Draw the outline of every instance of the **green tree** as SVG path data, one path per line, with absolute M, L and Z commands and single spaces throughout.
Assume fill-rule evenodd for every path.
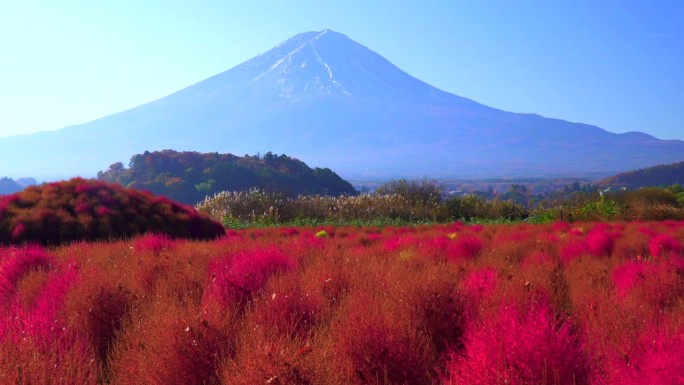
M 381 194 L 397 194 L 403 197 L 413 203 L 419 202 L 428 203 L 437 203 L 441 202 L 443 193 L 443 188 L 436 180 L 432 179 L 409 180 L 405 179 L 400 179 L 398 180 L 392 180 L 383 184 L 376 189 L 376 193 Z

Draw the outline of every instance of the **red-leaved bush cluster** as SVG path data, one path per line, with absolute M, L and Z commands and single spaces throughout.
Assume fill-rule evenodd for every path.
M 165 198 L 99 181 L 76 178 L 66 181 L 56 182 L 30 187 L 23 191 L 10 196 L 0 196 L 0 244 L 20 244 L 29 242 L 47 245 L 61 244 L 65 242 L 119 239 L 149 232 L 160 233 L 176 238 L 211 239 L 221 236 L 225 232 L 221 225 L 187 206 L 182 205 Z
M 462 224 L 393 228 L 298 228 L 231 231 L 217 240 L 184 240 L 160 231 L 103 242 L 81 242 L 44 247 L 31 244 L 0 247 L 0 384 L 327 384 L 445 384 L 550 384 L 555 385 L 684 384 L 684 222 L 627 223 L 559 223 L 540 225 L 467 226 Z M 121 210 L 110 204 L 110 214 Z
M 587 356 L 587 350 L 582 344 L 581 338 L 573 329 L 568 320 L 558 319 L 553 310 L 545 301 L 528 304 L 525 309 L 516 304 L 502 306 L 496 313 L 480 322 L 473 322 L 465 333 L 463 341 L 464 349 L 452 353 L 447 368 L 448 374 L 444 380 L 446 384 L 564 384 L 570 385 L 588 383 L 591 363 Z

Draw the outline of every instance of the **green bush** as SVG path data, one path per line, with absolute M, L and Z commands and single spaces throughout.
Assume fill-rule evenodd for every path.
M 437 203 L 441 201 L 443 189 L 436 180 L 429 179 L 413 180 L 400 179 L 398 180 L 392 180 L 383 184 L 376 189 L 376 193 L 380 195 L 389 195 L 396 194 L 403 197 L 412 203 L 416 203 L 420 202 L 425 203 Z
M 452 197 L 446 200 L 443 204 L 446 214 L 449 218 L 469 221 L 475 218 L 486 219 L 520 220 L 528 217 L 528 211 L 523 207 L 510 201 L 505 201 L 497 199 L 491 200 L 486 200 L 473 194 L 461 197 Z

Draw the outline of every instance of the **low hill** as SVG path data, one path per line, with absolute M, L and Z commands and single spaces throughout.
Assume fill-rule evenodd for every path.
M 352 185 L 327 168 L 310 168 L 303 162 L 285 155 L 275 155 L 269 152 L 262 156 L 246 156 L 241 157 L 230 154 L 187 152 L 179 152 L 171 150 L 162 150 L 132 156 L 129 168 L 125 168 L 121 162 L 111 165 L 107 171 L 97 173 L 99 179 L 120 184 L 132 188 L 147 190 L 187 204 L 196 204 L 207 196 L 223 191 L 240 191 L 257 188 L 275 192 L 281 192 L 291 196 L 302 194 L 312 194 L 336 196 L 357 194 Z
M 1 177 L 0 180 L 0 195 L 12 194 L 16 192 L 20 191 L 24 188 L 13 179 L 5 177 Z
M 600 180 L 596 184 L 601 187 L 623 187 L 631 189 L 635 189 L 643 187 L 664 186 L 668 186 L 676 184 L 684 184 L 684 161 L 676 163 L 656 166 L 618 174 L 614 176 Z
M 0 180 L 0 195 L 4 195 L 11 194 L 18 192 L 29 186 L 39 184 L 34 178 L 22 178 L 14 179 L 7 177 L 2 177 Z
M 144 233 L 160 233 L 176 238 L 212 239 L 223 235 L 225 231 L 221 225 L 191 208 L 172 201 L 164 197 L 154 196 L 148 193 L 124 188 L 116 184 L 78 178 L 70 180 L 28 187 L 24 191 L 11 195 L 0 197 L 0 244 L 19 244 L 24 243 L 59 244 L 72 241 L 106 240 L 133 236 Z

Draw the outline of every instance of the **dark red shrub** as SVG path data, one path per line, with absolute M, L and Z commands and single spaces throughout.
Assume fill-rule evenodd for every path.
M 393 252 L 399 250 L 405 250 L 405 249 L 418 247 L 420 241 L 418 237 L 414 235 L 398 235 L 388 239 L 383 242 L 383 249 L 387 252 Z
M 171 354 L 168 358 L 168 362 L 165 366 L 170 370 L 159 373 L 163 384 L 181 383 L 191 385 L 200 385 L 218 383 L 218 366 L 226 353 L 230 344 L 225 334 L 206 322 L 193 322 L 183 328 L 175 328 L 173 337 L 170 342 L 170 350 Z
M 72 289 L 65 303 L 65 311 L 72 329 L 89 342 L 95 355 L 101 364 L 106 366 L 109 352 L 113 345 L 116 336 L 124 324 L 133 302 L 131 293 L 122 286 L 114 287 L 101 272 L 90 271 L 82 274 L 81 279 L 78 286 Z
M 136 238 L 133 246 L 135 250 L 152 252 L 153 254 L 158 255 L 163 251 L 172 249 L 175 243 L 173 239 L 168 236 L 164 234 L 154 233 L 149 233 L 145 235 L 137 238 Z
M 273 247 L 249 252 L 243 252 L 236 255 L 230 255 L 211 264 L 209 268 L 209 284 L 204 295 L 203 302 L 207 305 L 214 303 L 224 306 L 228 306 L 233 303 L 243 303 L 264 286 L 269 278 L 276 273 L 289 270 L 295 266 L 295 262 L 288 256 Z
M 218 373 L 219 365 L 225 357 L 231 354 L 232 343 L 226 330 L 217 328 L 209 322 L 192 314 L 193 308 L 181 308 L 177 303 L 170 303 L 165 306 L 152 306 L 125 331 L 112 349 L 110 364 L 112 383 L 122 385 L 153 384 L 184 384 L 193 385 L 218 384 Z
M 284 237 L 291 237 L 295 236 L 299 234 L 299 230 L 295 228 L 285 228 L 281 230 L 281 235 Z
M 258 300 L 252 317 L 255 323 L 260 326 L 276 333 L 294 338 L 298 337 L 307 338 L 317 324 L 322 305 L 322 299 L 304 291 L 294 277 L 287 275 L 266 286 L 264 294 Z
M 558 221 L 559 222 L 554 222 L 551 227 L 554 232 L 561 233 L 565 233 L 569 232 L 571 228 L 570 224 L 566 222 Z
M 423 328 L 430 344 L 437 354 L 441 363 L 444 355 L 448 354 L 448 349 L 453 348 L 460 345 L 463 333 L 463 329 L 467 311 L 466 302 L 460 292 L 453 285 L 451 280 L 436 279 L 426 280 L 408 293 L 407 301 L 410 307 L 416 310 L 419 326 Z
M 471 259 L 478 255 L 484 247 L 484 242 L 479 238 L 475 236 L 466 234 L 462 234 L 452 241 L 453 243 L 449 245 L 447 259 L 454 261 L 465 259 Z
M 430 383 L 432 379 L 430 366 L 431 360 L 428 339 L 419 332 L 415 326 L 406 323 L 406 316 L 384 313 L 367 301 L 355 301 L 354 308 L 347 311 L 336 338 L 340 364 L 347 362 L 345 369 L 351 384 L 393 384 L 420 385 Z
M 497 271 L 491 268 L 483 268 L 485 269 L 476 270 L 469 272 L 467 276 L 460 282 L 460 288 L 474 300 L 478 300 L 491 297 L 496 286 L 497 280 Z
M 68 181 L 50 183 L 39 186 L 33 186 L 8 198 L 3 198 L 2 205 L 4 214 L 0 219 L 0 244 L 31 242 L 46 244 L 58 244 L 70 241 L 121 238 L 149 232 L 162 233 L 174 238 L 178 237 L 204 239 L 211 239 L 224 235 L 225 231 L 221 225 L 189 207 L 146 193 L 124 188 L 118 185 L 76 178 Z

